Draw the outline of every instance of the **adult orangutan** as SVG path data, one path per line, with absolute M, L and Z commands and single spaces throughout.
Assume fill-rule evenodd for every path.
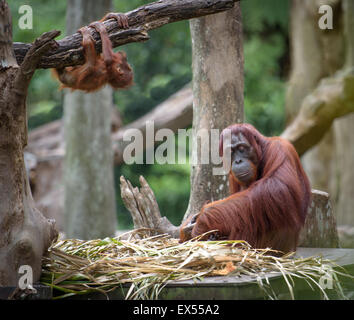
M 266 137 L 259 133 L 251 124 L 234 124 L 223 130 L 220 137 L 219 153 L 223 157 L 223 150 L 231 149 L 231 162 L 229 174 L 229 180 L 230 196 L 225 199 L 205 204 L 199 213 L 188 219 L 182 226 L 180 230 L 180 241 L 185 241 L 212 230 L 218 230 L 201 238 L 205 240 L 215 239 L 246 240 L 253 248 L 270 248 L 284 252 L 296 251 L 300 229 L 304 224 L 310 200 L 310 184 L 300 162 L 297 152 L 290 142 L 280 137 Z M 224 147 L 226 130 L 231 130 L 231 139 Z

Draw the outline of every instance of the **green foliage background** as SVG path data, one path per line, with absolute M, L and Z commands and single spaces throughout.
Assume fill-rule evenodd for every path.
M 284 106 L 285 82 L 289 67 L 288 25 L 289 0 L 246 0 L 241 2 L 244 34 L 245 76 L 245 107 L 246 121 L 252 123 L 265 135 L 278 135 L 284 127 Z M 120 49 L 127 51 L 128 59 L 134 70 L 135 84 L 130 90 L 115 92 L 114 100 L 123 117 L 124 123 L 128 123 L 140 117 L 192 80 L 191 65 L 191 43 L 188 21 L 183 21 L 165 26 L 150 33 L 151 38 L 147 43 L 129 44 Z M 119 189 L 119 176 L 124 175 L 137 186 L 139 176 L 144 175 L 155 192 L 161 211 L 175 224 L 179 224 L 188 204 L 190 188 L 189 181 L 189 165 L 124 165 L 115 168 L 115 179 L 117 186 L 117 211 L 120 229 L 129 228 L 132 224 L 130 216 L 122 204 Z M 65 19 L 66 1 L 31 0 L 24 3 L 23 0 L 10 0 L 9 4 L 12 11 L 14 31 L 14 41 L 31 42 L 43 32 L 55 29 L 65 31 Z M 28 100 L 30 129 L 62 117 L 62 93 L 58 91 L 58 84 L 52 77 L 49 70 L 38 70 L 30 85 Z M 33 30 L 19 30 L 18 25 L 18 8 L 25 3 L 32 6 L 34 19 Z M 125 12 L 132 10 L 139 6 L 149 2 L 140 0 L 114 0 L 116 11 Z

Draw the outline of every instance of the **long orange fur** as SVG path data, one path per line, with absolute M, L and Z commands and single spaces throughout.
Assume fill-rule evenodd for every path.
M 259 161 L 257 179 L 245 190 L 241 190 L 241 186 L 230 172 L 229 181 L 230 197 L 204 205 L 199 214 L 190 236 L 195 237 L 211 230 L 217 229 L 220 238 L 234 240 L 245 240 L 252 246 L 256 248 L 270 248 L 284 252 L 296 251 L 300 230 L 304 223 L 310 201 L 310 185 L 295 148 L 286 140 L 279 137 L 268 138 L 262 135 L 252 126 L 248 124 L 236 124 L 229 127 L 232 134 L 242 133 L 255 150 Z M 223 135 L 220 137 L 220 147 L 221 153 L 223 148 Z M 181 240 L 185 242 L 183 232 L 181 227 Z

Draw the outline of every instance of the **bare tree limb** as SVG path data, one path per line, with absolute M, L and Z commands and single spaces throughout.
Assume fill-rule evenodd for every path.
M 303 101 L 299 113 L 292 123 L 287 127 L 282 136 L 293 143 L 299 155 L 303 154 L 309 149 L 314 146 L 320 141 L 332 124 L 335 119 L 354 112 L 354 41 L 352 41 L 352 37 L 354 30 L 354 23 L 353 14 L 354 6 L 351 0 L 343 1 L 343 8 L 345 31 L 344 33 L 346 49 L 345 58 L 345 67 L 333 76 L 322 80 L 314 91 L 307 96 Z M 338 2 L 334 0 L 332 4 L 334 5 Z
M 147 31 L 158 28 L 166 24 L 216 13 L 231 9 L 238 0 L 161 0 L 143 6 L 127 13 L 130 28 L 126 30 L 118 29 L 116 21 L 112 19 L 108 20 L 104 23 L 114 47 L 117 47 L 127 43 L 145 41 L 149 39 Z M 77 32 L 58 41 L 58 47 L 42 57 L 37 68 L 56 68 L 81 64 L 84 62 L 83 52 L 81 44 L 82 38 L 81 34 Z M 14 43 L 13 46 L 18 64 L 22 63 L 24 57 L 32 45 L 21 43 Z M 99 53 L 101 49 L 101 41 L 98 33 L 92 28 L 92 33 L 96 43 L 96 49 Z
M 303 154 L 309 149 L 319 142 L 330 127 L 335 119 L 346 115 L 354 111 L 354 69 L 349 69 L 346 71 L 340 71 L 333 77 L 322 80 L 316 89 L 304 99 L 300 110 L 297 116 L 294 120 L 285 130 L 281 136 L 293 143 L 299 155 Z
M 141 175 L 139 180 L 141 185 L 140 191 L 137 187 L 134 188 L 122 175 L 120 179 L 121 197 L 126 207 L 131 214 L 135 229 L 144 228 L 151 229 L 151 233 L 162 234 L 168 234 L 175 238 L 179 238 L 179 227 L 174 226 L 166 217 L 161 217 L 160 211 L 153 192 L 145 179 Z
M 28 86 L 37 67 L 39 61 L 44 54 L 49 51 L 57 48 L 57 44 L 54 40 L 61 32 L 54 30 L 43 34 L 37 39 L 35 41 L 29 50 L 28 50 L 20 69 L 16 76 L 14 84 L 14 91 L 15 89 L 19 95 L 27 91 Z

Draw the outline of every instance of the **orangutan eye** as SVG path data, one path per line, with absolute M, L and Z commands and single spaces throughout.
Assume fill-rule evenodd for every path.
M 243 152 L 247 149 L 245 147 L 241 145 L 241 146 L 238 147 L 238 151 L 241 153 L 245 153 Z

